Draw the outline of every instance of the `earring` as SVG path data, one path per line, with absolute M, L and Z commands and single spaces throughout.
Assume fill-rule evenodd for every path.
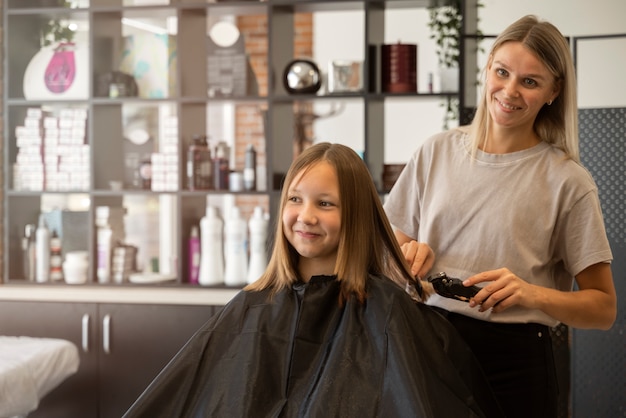
M 549 100 L 547 103 L 548 107 L 549 106 L 554 102 L 551 100 Z

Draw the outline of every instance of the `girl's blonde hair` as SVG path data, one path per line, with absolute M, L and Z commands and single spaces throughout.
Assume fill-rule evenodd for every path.
M 255 282 L 247 286 L 244 290 L 259 290 L 271 288 L 274 293 L 282 289 L 290 288 L 292 284 L 299 280 L 297 268 L 300 255 L 285 237 L 282 220 L 284 208 L 288 198 L 288 190 L 297 175 L 322 161 L 329 163 L 336 170 L 339 186 L 341 217 L 340 238 L 336 263 L 334 271 L 341 284 L 340 304 L 354 294 L 362 303 L 366 296 L 366 281 L 368 274 L 381 275 L 390 278 L 404 288 L 407 281 L 414 282 L 385 213 L 379 196 L 366 165 L 356 152 L 347 146 L 325 142 L 316 144 L 305 150 L 292 164 L 286 176 L 281 196 L 279 213 L 276 221 L 275 240 L 272 254 L 266 272 Z

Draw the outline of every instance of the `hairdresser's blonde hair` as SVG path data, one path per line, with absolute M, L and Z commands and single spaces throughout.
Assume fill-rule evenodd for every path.
M 534 129 L 537 135 L 544 141 L 552 144 L 564 151 L 569 158 L 579 162 L 578 114 L 575 71 L 568 43 L 565 38 L 555 26 L 548 22 L 539 20 L 536 16 L 529 15 L 521 18 L 505 29 L 496 39 L 490 51 L 487 67 L 491 64 L 495 52 L 504 44 L 508 42 L 520 42 L 542 62 L 554 77 L 558 90 L 558 95 L 551 105 L 544 105 L 537 115 L 534 124 Z M 489 126 L 492 121 L 487 106 L 488 92 L 484 89 L 470 128 L 470 134 L 472 138 L 472 151 L 474 155 L 478 148 L 486 143 Z

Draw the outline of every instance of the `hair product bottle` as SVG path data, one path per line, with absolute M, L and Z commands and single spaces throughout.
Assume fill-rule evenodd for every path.
M 221 141 L 216 145 L 215 157 L 213 161 L 213 169 L 214 171 L 213 176 L 214 186 L 215 190 L 229 190 L 229 160 L 230 148 L 225 141 Z
M 248 226 L 250 238 L 250 256 L 247 279 L 247 283 L 251 283 L 258 279 L 265 271 L 267 264 L 267 241 L 269 220 L 267 214 L 263 213 L 263 207 L 257 206 L 254 211 L 248 222 Z
M 225 224 L 225 253 L 226 263 L 224 280 L 226 285 L 231 286 L 239 286 L 246 283 L 247 275 L 247 226 L 246 221 L 242 217 L 238 206 L 231 209 L 230 215 Z
M 245 154 L 243 175 L 244 189 L 247 191 L 252 191 L 256 190 L 256 152 L 253 145 L 251 143 L 247 148 Z
M 189 190 L 208 190 L 213 188 L 213 170 L 210 150 L 208 146 L 206 136 L 194 135 L 192 142 L 188 149 L 187 158 L 187 186 Z
M 36 224 L 26 224 L 25 229 L 22 248 L 23 248 L 23 269 L 24 279 L 33 282 L 35 281 L 36 263 Z
M 224 283 L 223 233 L 223 220 L 218 216 L 216 207 L 206 205 L 206 215 L 200 221 L 201 255 L 200 260 L 200 268 L 198 280 L 199 284 L 204 285 L 214 285 Z
M 56 230 L 53 230 L 51 235 L 50 244 L 50 281 L 58 281 L 63 280 L 63 276 L 62 265 L 63 261 L 62 256 L 61 240 Z
M 191 229 L 190 236 L 188 244 L 188 249 L 189 261 L 188 265 L 189 271 L 188 282 L 191 284 L 198 284 L 198 280 L 200 269 L 200 255 L 201 247 L 198 226 L 193 225 Z
M 38 227 L 36 231 L 36 281 L 41 283 L 49 281 L 50 271 L 50 231 L 48 228 L 43 214 L 40 214 Z

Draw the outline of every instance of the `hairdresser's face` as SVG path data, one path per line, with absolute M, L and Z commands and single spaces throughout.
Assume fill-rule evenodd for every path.
M 487 71 L 486 89 L 490 114 L 496 127 L 531 129 L 538 113 L 547 102 L 556 98 L 557 92 L 554 78 L 547 68 L 538 58 L 519 42 L 506 42 L 497 49 L 494 54 Z
M 322 161 L 310 167 L 308 171 L 298 174 L 288 188 L 288 198 L 284 208 L 282 220 L 284 233 L 287 239 L 301 256 L 300 263 L 315 263 L 315 274 L 333 274 L 340 236 L 341 214 L 339 189 L 336 171 L 329 163 Z

